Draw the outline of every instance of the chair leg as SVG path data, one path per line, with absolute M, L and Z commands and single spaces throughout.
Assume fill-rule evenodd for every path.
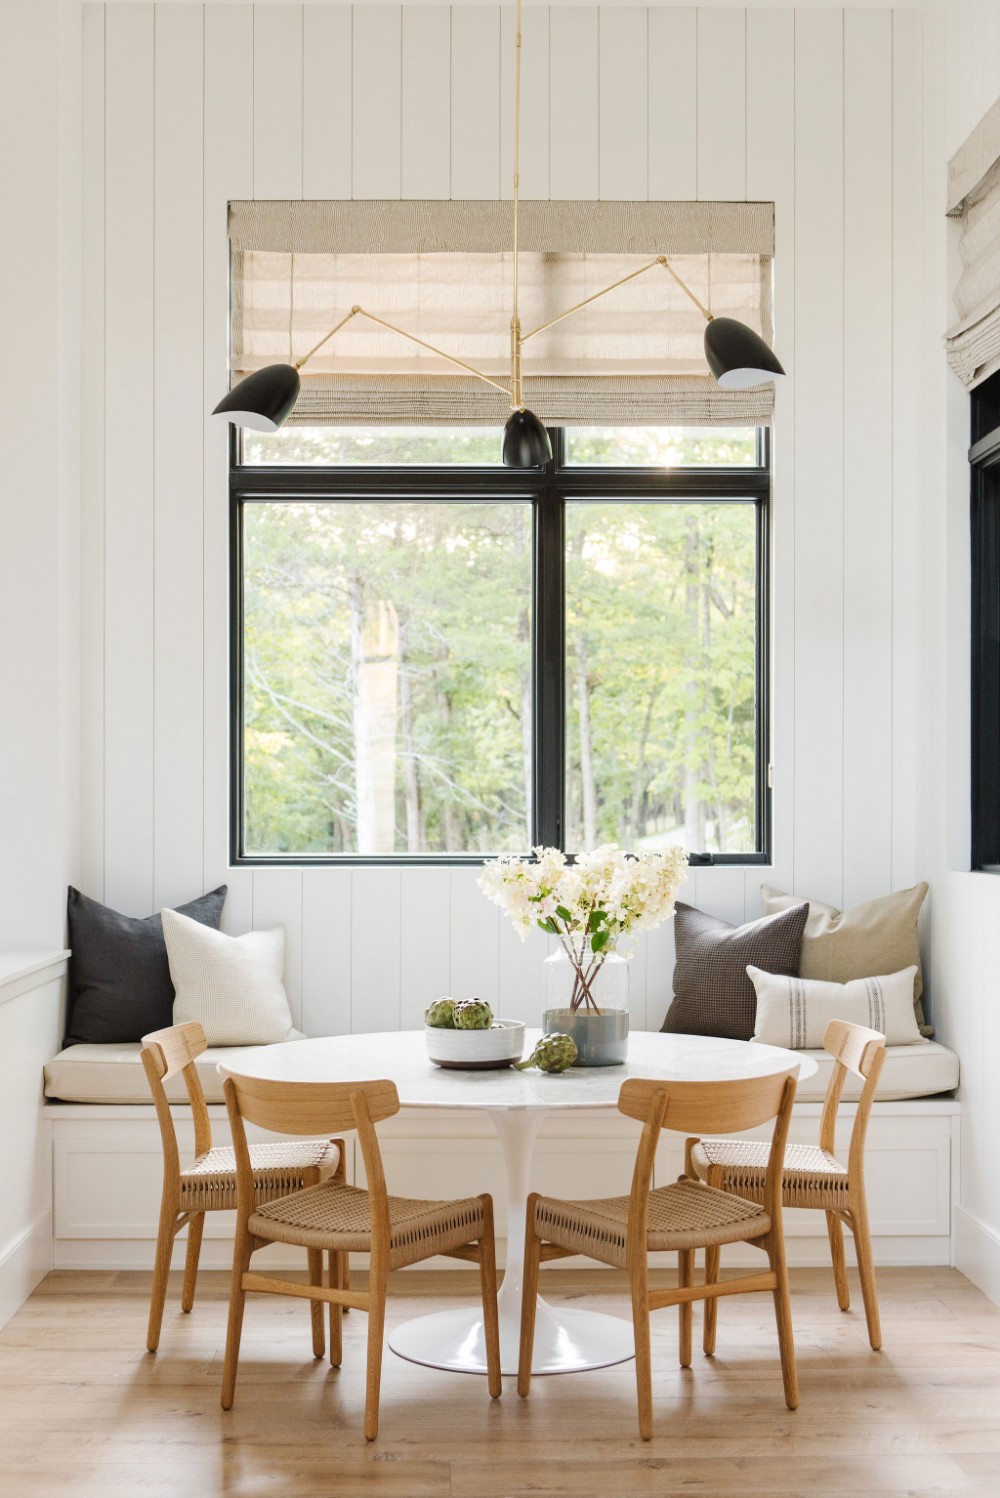
M 340 1367 L 342 1362 L 342 1316 L 344 1308 L 331 1302 L 329 1308 L 330 1366 Z M 343 1288 L 344 1260 L 347 1256 L 332 1250 L 328 1254 L 329 1266 L 329 1288 Z
M 253 1249 L 252 1241 L 245 1231 L 240 1235 L 239 1228 L 234 1252 L 221 1399 L 222 1408 L 228 1410 L 233 1405 L 246 1293 L 242 1281 L 249 1267 Z
M 521 1322 L 517 1390 L 520 1397 L 527 1397 L 530 1388 L 537 1300 L 541 1242 L 535 1227 L 535 1208 L 538 1194 L 532 1192 L 527 1199 Z
M 826 1217 L 836 1291 L 839 1308 L 846 1313 L 850 1308 L 850 1297 L 842 1225 L 841 1220 L 832 1212 L 827 1211 Z
M 646 1264 L 644 1264 L 631 1276 L 631 1288 L 635 1352 L 635 1365 L 640 1437 L 648 1442 L 652 1437 L 652 1392 L 651 1369 L 650 1316 L 648 1297 L 648 1280 Z
M 341 1260 L 340 1275 L 340 1287 L 346 1291 L 350 1289 L 350 1258 L 349 1253 L 345 1251 L 339 1256 Z M 348 1314 L 350 1308 L 346 1306 L 342 1308 L 342 1315 Z
M 496 1258 L 492 1198 L 486 1195 L 480 1197 L 483 1206 L 484 1228 L 483 1236 L 479 1241 L 479 1260 L 487 1362 L 488 1390 L 491 1398 L 499 1398 L 502 1392 L 497 1294 Z
M 679 1306 L 679 1362 L 682 1367 L 690 1368 L 692 1360 L 692 1341 L 693 1309 L 692 1302 L 681 1302 Z M 679 1276 L 679 1285 L 685 1289 L 693 1284 L 694 1250 L 681 1250 L 678 1254 Z
M 322 1300 L 311 1300 L 310 1305 L 312 1336 L 312 1348 L 314 1357 L 321 1358 L 326 1354 L 323 1306 Z M 321 1288 L 323 1283 L 323 1254 L 321 1249 L 307 1249 L 309 1281 L 311 1286 Z
M 198 1269 L 205 1219 L 203 1211 L 192 1217 L 188 1226 L 187 1244 L 181 1306 L 183 1312 L 188 1313 L 192 1310 L 194 1302 Z
M 863 1300 L 870 1343 L 872 1350 L 882 1350 L 882 1338 L 869 1224 L 866 1204 L 863 1197 L 851 1204 L 851 1225 L 853 1233 Z
M 178 1212 L 177 1202 L 164 1196 L 161 1205 L 147 1333 L 147 1347 L 150 1352 L 157 1352 L 160 1335 Z
M 366 1390 L 364 1424 L 364 1435 L 367 1441 L 374 1441 L 378 1432 L 380 1388 L 387 1288 L 387 1269 L 372 1262 L 369 1271 L 369 1293 Z
M 718 1298 L 710 1297 L 704 1301 L 703 1349 L 706 1356 L 714 1355 L 716 1346 Z M 718 1281 L 721 1256 L 721 1251 L 718 1245 L 705 1249 L 705 1276 L 706 1284 L 712 1284 Z
M 798 1387 L 790 1304 L 790 1297 L 783 1239 L 779 1225 L 778 1232 L 772 1232 L 767 1248 L 770 1267 L 776 1276 L 777 1282 L 773 1293 L 786 1406 L 792 1411 L 798 1407 Z

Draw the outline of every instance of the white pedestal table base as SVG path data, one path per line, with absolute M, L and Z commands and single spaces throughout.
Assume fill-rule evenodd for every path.
M 503 1149 L 507 1190 L 507 1264 L 498 1298 L 502 1373 L 516 1375 L 519 1353 L 526 1203 L 534 1142 L 546 1112 L 540 1109 L 496 1109 L 489 1112 Z M 632 1322 L 616 1317 L 577 1309 L 555 1309 L 539 1297 L 537 1306 L 532 1373 L 538 1375 L 597 1369 L 627 1360 L 635 1356 Z M 481 1308 L 468 1307 L 423 1316 L 402 1324 L 391 1333 L 388 1346 L 399 1356 L 424 1365 L 452 1371 L 486 1374 L 485 1341 Z

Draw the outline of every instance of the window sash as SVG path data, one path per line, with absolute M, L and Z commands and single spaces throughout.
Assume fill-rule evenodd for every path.
M 563 429 L 551 428 L 554 461 L 543 473 L 495 468 L 295 468 L 238 466 L 238 436 L 233 432 L 230 490 L 231 572 L 231 732 L 230 857 L 233 865 L 348 866 L 437 866 L 482 864 L 480 853 L 247 853 L 244 849 L 243 744 L 243 509 L 256 501 L 387 500 L 424 497 L 439 502 L 495 498 L 534 501 L 533 654 L 534 731 L 532 845 L 562 846 L 565 805 L 565 504 L 567 500 L 754 502 L 756 514 L 755 643 L 755 819 L 757 851 L 734 854 L 690 850 L 691 865 L 765 865 L 771 858 L 769 635 L 769 433 L 760 430 L 758 468 L 691 468 L 668 470 L 566 467 Z

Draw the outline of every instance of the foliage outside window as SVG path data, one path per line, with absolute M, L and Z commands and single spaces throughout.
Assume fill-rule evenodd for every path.
M 580 851 L 612 840 L 639 850 L 677 843 L 726 860 L 762 858 L 766 834 L 762 596 L 767 486 L 764 445 L 755 431 L 578 429 L 555 433 L 556 463 L 542 476 L 504 470 L 493 431 L 290 428 L 268 439 L 247 433 L 241 463 L 234 466 L 234 855 L 249 859 L 444 858 L 526 851 L 542 840 Z

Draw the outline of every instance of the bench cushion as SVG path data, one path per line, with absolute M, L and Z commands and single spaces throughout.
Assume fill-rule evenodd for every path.
M 103 1104 L 149 1104 L 151 1099 L 137 1043 L 96 1045 L 78 1044 L 61 1051 L 45 1068 L 45 1097 L 71 1102 Z M 959 1058 L 940 1044 L 929 1042 L 886 1048 L 886 1060 L 876 1100 L 889 1101 L 933 1095 L 951 1090 L 959 1083 Z M 217 1066 L 221 1062 L 238 1071 L 238 1058 L 259 1048 L 208 1048 L 196 1062 L 208 1103 L 222 1103 L 223 1097 Z M 817 1061 L 818 1072 L 802 1084 L 797 1095 L 800 1101 L 822 1101 L 834 1062 L 824 1050 L 801 1052 Z M 186 1101 L 183 1079 L 179 1075 L 166 1084 L 171 1100 Z M 845 1099 L 855 1099 L 860 1095 L 861 1082 L 849 1075 L 844 1090 Z

